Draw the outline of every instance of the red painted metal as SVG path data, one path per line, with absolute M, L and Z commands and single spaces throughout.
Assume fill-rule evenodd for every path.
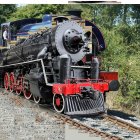
M 99 78 L 107 81 L 116 80 L 118 80 L 118 72 L 102 72 L 102 70 L 99 74 Z
M 6 72 L 4 76 L 4 86 L 5 90 L 8 90 L 9 86 L 9 74 Z
M 98 82 L 92 83 L 94 82 L 87 82 L 75 83 L 71 84 L 73 83 L 58 84 L 54 84 L 53 87 L 53 93 L 56 94 L 62 94 L 66 95 L 75 94 L 81 94 L 83 87 L 89 86 L 93 88 L 95 90 L 97 90 L 101 92 L 101 93 L 105 93 L 104 92 L 109 90 L 109 84 L 108 82 L 104 82 L 100 81 L 102 82 Z
M 30 90 L 25 89 L 24 84 L 23 87 L 23 92 L 24 96 L 27 100 L 31 99 L 32 95 L 32 92 L 31 94 Z M 24 76 L 22 77 L 23 79 L 24 81 Z
M 57 98 L 56 101 L 56 105 L 59 106 L 60 106 L 60 98 Z
M 27 90 L 24 90 L 24 97 L 29 100 L 32 96 L 31 92 Z
M 85 63 L 86 63 L 87 60 L 85 55 L 82 59 L 82 62 Z
M 23 89 L 23 78 L 22 74 L 20 74 L 17 79 L 16 82 L 16 94 L 19 95 L 22 93 Z
M 82 88 L 88 86 L 89 88 L 89 86 L 93 88 L 95 90 L 97 90 L 101 92 L 102 93 L 106 93 L 104 92 L 109 91 L 109 83 L 113 80 L 118 80 L 118 72 L 100 72 L 99 74 L 99 78 L 98 80 L 92 79 L 85 79 L 75 80 L 75 82 L 74 83 L 70 83 L 70 80 L 68 80 L 63 84 L 54 84 L 53 87 L 53 93 L 56 94 L 62 94 L 66 95 L 75 94 L 81 94 L 82 90 Z
M 10 91 L 13 92 L 15 88 L 15 80 L 14 73 L 12 71 L 10 74 Z

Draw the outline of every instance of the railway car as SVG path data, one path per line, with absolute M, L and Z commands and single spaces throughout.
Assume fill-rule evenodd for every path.
M 4 89 L 19 95 L 23 94 L 26 99 L 33 99 L 36 103 L 40 103 L 44 101 L 53 106 L 57 112 L 66 114 L 71 115 L 87 115 L 96 114 L 100 113 L 105 112 L 105 93 L 110 91 L 114 91 L 118 90 L 119 86 L 118 77 L 118 72 L 108 72 L 100 70 L 100 63 L 98 58 L 98 54 L 105 50 L 106 47 L 104 38 L 101 32 L 97 26 L 93 23 L 87 20 L 83 20 L 81 17 L 81 11 L 76 10 L 72 10 L 68 12 L 67 10 L 68 14 L 63 16 L 51 15 L 44 15 L 43 19 L 40 23 L 40 19 L 31 21 L 26 19 L 26 24 L 24 24 L 20 23 L 20 29 L 17 31 L 15 40 L 16 42 L 6 49 L 1 49 L 0 68 L 1 85 Z M 25 23 L 24 20 L 21 21 Z M 17 23 L 18 21 L 13 22 Z

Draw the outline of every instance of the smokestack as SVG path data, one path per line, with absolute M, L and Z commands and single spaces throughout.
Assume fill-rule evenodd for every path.
M 74 9 L 66 11 L 68 14 L 72 16 L 72 19 L 81 19 L 81 14 L 83 11 L 79 9 Z

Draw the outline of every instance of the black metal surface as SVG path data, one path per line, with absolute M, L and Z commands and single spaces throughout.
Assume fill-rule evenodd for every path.
M 112 80 L 109 84 L 109 90 L 112 91 L 117 91 L 119 89 L 120 85 L 118 81 L 119 80 Z
M 98 58 L 93 58 L 93 59 L 91 63 L 91 79 L 99 80 L 97 79 L 99 79 L 99 62 Z
M 85 22 L 86 26 L 92 26 L 92 43 L 94 47 L 92 47 L 92 52 L 94 55 L 95 56 L 99 55 L 98 54 L 106 49 L 106 46 L 104 38 L 101 31 L 100 30 L 94 23 L 87 20 Z
M 70 79 L 70 75 L 71 71 L 70 69 L 71 63 L 71 58 L 67 55 L 64 55 L 60 56 L 60 69 L 59 73 L 60 77 L 60 83 L 64 83 L 66 81 L 64 80 Z
M 3 60 L 5 65 L 22 62 L 39 58 L 43 58 L 43 59 L 47 56 L 50 51 L 52 57 L 53 56 L 54 57 L 65 54 L 69 54 L 74 62 L 76 62 L 82 59 L 86 53 L 84 51 L 87 46 L 84 41 L 84 33 L 81 26 L 76 23 L 77 22 L 71 21 L 64 21 L 64 22 L 51 29 L 46 30 L 40 33 L 37 33 L 31 36 L 22 42 L 17 43 L 17 45 L 11 48 L 11 49 L 4 53 L 4 57 Z M 66 39 L 68 35 L 69 35 L 68 40 Z M 69 34 L 69 30 L 70 32 L 71 30 L 71 34 Z M 65 39 L 62 38 L 65 36 Z
M 81 97 L 77 95 L 73 95 L 67 96 L 65 98 L 65 106 L 64 113 L 68 115 L 86 115 L 97 114 L 105 111 L 104 102 L 104 98 L 102 93 L 100 93 L 99 97 L 95 99 L 87 98 L 79 98 Z

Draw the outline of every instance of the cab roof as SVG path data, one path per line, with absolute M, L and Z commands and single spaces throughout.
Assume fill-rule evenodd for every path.
M 30 18 L 26 19 L 23 19 L 10 22 L 3 23 L 2 22 L 1 27 L 4 26 L 17 25 L 19 25 L 29 23 L 37 23 L 42 21 L 42 19 Z

